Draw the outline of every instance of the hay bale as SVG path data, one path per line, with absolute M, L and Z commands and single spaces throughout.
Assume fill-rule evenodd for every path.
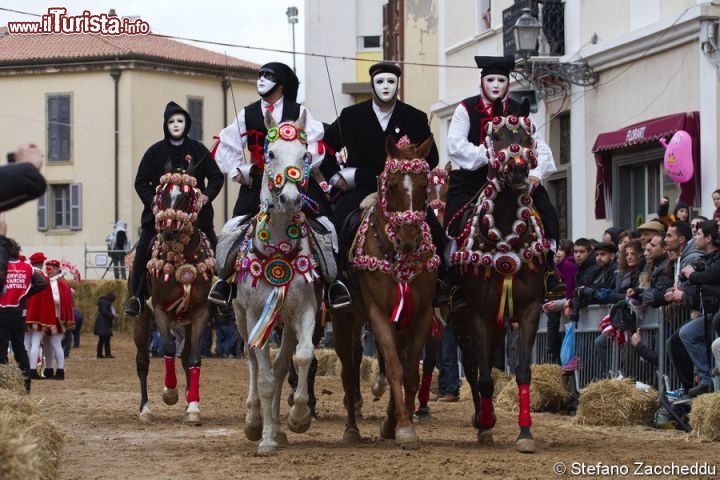
M 27 397 L 24 392 L 18 393 L 17 392 L 5 389 L 0 389 L 0 411 L 7 411 L 25 415 L 32 415 L 36 413 L 36 407 Z
M 336 374 L 337 365 L 339 362 L 336 352 L 331 349 L 315 349 L 315 356 L 317 360 L 317 376 L 335 376 Z
M 367 356 L 363 356 L 360 368 L 360 377 L 361 381 L 370 382 L 374 382 L 375 379 L 379 372 L 379 367 L 377 359 Z
M 131 332 L 134 319 L 134 317 L 127 317 L 122 313 L 128 296 L 127 280 L 104 279 L 102 280 L 93 280 L 71 281 L 70 284 L 75 291 L 75 295 L 73 299 L 74 305 L 83 313 L 85 321 L 83 328 L 85 333 L 93 331 L 95 318 L 97 311 L 97 299 L 111 291 L 117 296 L 114 305 L 118 315 L 113 325 L 114 330 L 121 332 Z
M 63 435 L 60 429 L 53 423 L 44 418 L 37 415 L 25 415 L 5 409 L 0 411 L 0 436 L 3 440 L 0 444 L 0 478 L 7 480 L 46 479 L 52 479 L 57 478 L 59 461 L 63 442 Z
M 587 386 L 581 394 L 574 422 L 578 424 L 585 425 L 621 426 L 636 425 L 651 425 L 657 406 L 657 392 L 652 389 L 647 393 L 636 388 L 634 380 L 628 379 L 619 380 L 609 379 L 595 382 Z
M 20 394 L 25 394 L 24 379 L 21 370 L 16 365 L 0 364 L 0 391 L 7 390 Z
M 720 441 L 720 392 L 701 395 L 693 400 L 691 411 L 689 415 L 689 423 L 692 428 L 693 434 L 704 441 Z
M 516 385 L 514 376 L 504 372 L 496 368 L 491 369 L 491 374 L 494 384 L 494 390 L 493 395 L 496 399 L 500 393 L 502 392 L 506 385 L 511 384 Z
M 555 412 L 563 410 L 571 402 L 571 396 L 569 388 L 560 366 L 552 364 L 531 365 L 530 409 L 534 412 Z M 513 377 L 509 376 L 509 380 L 497 396 L 495 404 L 499 409 L 516 413 L 519 409 L 518 400 L 518 387 Z

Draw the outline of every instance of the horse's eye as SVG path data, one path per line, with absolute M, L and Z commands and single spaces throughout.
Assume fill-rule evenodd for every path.
M 275 159 L 275 155 L 273 151 L 269 151 L 267 155 L 269 159 Z

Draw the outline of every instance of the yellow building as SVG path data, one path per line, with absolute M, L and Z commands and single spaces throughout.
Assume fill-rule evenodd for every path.
M 258 65 L 154 35 L 131 36 L 69 35 L 11 35 L 3 28 L 0 32 L 0 146 L 7 153 L 23 142 L 33 142 L 46 154 L 42 172 L 49 183 L 46 195 L 7 213 L 8 235 L 20 243 L 25 255 L 41 250 L 50 258 L 63 259 L 74 264 L 88 279 L 103 276 L 105 240 L 117 220 L 127 221 L 132 242 L 137 239 L 142 205 L 134 190 L 134 179 L 137 166 L 147 148 L 163 137 L 162 123 L 165 105 L 172 100 L 190 112 L 193 121 L 190 136 L 211 147 L 216 134 L 234 118 L 236 105 L 238 109 L 257 98 L 255 81 Z M 218 232 L 231 213 L 237 193 L 237 184 L 223 190 L 215 201 L 215 227 Z

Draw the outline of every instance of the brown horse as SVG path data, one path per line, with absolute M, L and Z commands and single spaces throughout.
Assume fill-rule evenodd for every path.
M 200 351 L 200 339 L 209 317 L 207 298 L 211 285 L 215 262 L 213 252 L 205 235 L 196 227 L 197 213 L 201 207 L 201 198 L 195 178 L 184 172 L 173 172 L 164 174 L 157 188 L 153 205 L 157 234 L 148 268 L 149 275 L 148 294 L 152 300 L 153 311 L 144 308 L 134 323 L 134 338 L 137 350 L 136 357 L 137 372 L 141 388 L 140 417 L 142 421 L 150 421 L 152 417 L 147 391 L 147 378 L 149 367 L 149 351 L 148 347 L 149 325 L 153 312 L 163 344 L 163 353 L 165 361 L 165 385 L 163 391 L 163 399 L 169 406 L 178 402 L 177 383 L 175 368 L 175 342 L 171 334 L 171 326 L 181 326 L 185 328 L 185 342 L 181 358 L 186 377 L 187 423 L 198 426 L 201 422 L 199 405 Z
M 530 397 L 530 361 L 543 299 L 544 257 L 549 245 L 544 236 L 539 217 L 533 207 L 528 174 L 537 164 L 533 134 L 535 129 L 529 118 L 529 107 L 525 101 L 520 116 L 495 116 L 488 125 L 487 142 L 491 153 L 488 180 L 477 201 L 473 213 L 458 238 L 458 250 L 451 255 L 451 263 L 459 268 L 461 286 L 468 302 L 469 312 L 455 316 L 455 329 L 462 352 L 465 374 L 472 391 L 475 410 L 472 423 L 478 430 L 478 442 L 492 443 L 492 430 L 496 420 L 492 403 L 493 385 L 491 369 L 495 353 L 504 337 L 507 317 L 512 327 L 519 330 L 518 360 L 516 378 L 519 390 L 519 419 L 520 433 L 515 446 L 522 452 L 534 452 L 535 446 L 531 432 Z M 501 112 L 502 106 L 496 105 L 494 112 Z
M 424 159 L 432 145 L 432 137 L 417 147 L 410 145 L 397 146 L 389 137 L 386 142 L 388 157 L 384 171 L 378 179 L 378 193 L 367 198 L 363 203 L 364 213 L 350 256 L 351 268 L 357 283 L 352 308 L 332 312 L 335 347 L 342 365 L 342 377 L 347 415 L 343 443 L 353 443 L 361 440 L 356 420 L 356 403 L 359 398 L 359 363 L 355 353 L 359 350 L 362 322 L 369 319 L 390 386 L 391 394 L 380 433 L 383 438 L 394 438 L 402 446 L 413 446 L 418 440 L 412 421 L 414 399 L 418 386 L 418 366 L 423 347 L 429 336 L 433 320 L 432 301 L 439 262 L 425 219 L 429 192 L 429 166 Z

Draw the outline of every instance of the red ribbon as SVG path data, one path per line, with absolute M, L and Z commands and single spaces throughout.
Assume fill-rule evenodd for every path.
M 391 322 L 395 323 L 399 329 L 404 329 L 412 323 L 412 309 L 411 286 L 408 282 L 396 283 L 396 290 L 395 305 L 391 317 Z

